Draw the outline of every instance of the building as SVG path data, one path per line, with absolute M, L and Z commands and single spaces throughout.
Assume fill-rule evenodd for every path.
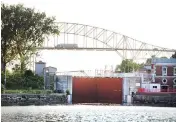
M 37 62 L 35 62 L 35 74 L 39 76 L 43 76 L 44 72 L 44 68 L 46 67 L 46 63 L 41 61 Z
M 50 67 L 45 67 L 43 68 L 44 72 L 44 79 L 45 89 L 52 89 L 50 88 L 54 87 L 55 77 L 56 71 L 57 73 L 57 68 L 49 66 Z
M 155 83 L 159 83 L 161 86 L 161 91 L 166 92 L 171 92 L 176 89 L 176 59 L 172 58 L 169 59 L 165 58 L 156 58 L 152 60 L 152 65 L 151 63 L 152 72 L 154 73 L 155 77 L 154 81 Z

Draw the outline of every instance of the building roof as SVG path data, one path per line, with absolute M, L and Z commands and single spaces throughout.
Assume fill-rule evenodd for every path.
M 40 61 L 38 62 L 34 62 L 37 64 L 47 64 L 44 62 Z
M 56 67 L 49 66 L 47 67 L 44 68 L 49 68 L 58 69 Z
M 176 63 L 176 59 L 174 58 L 169 58 L 171 59 L 165 58 L 154 58 L 156 59 L 152 59 L 152 63 Z

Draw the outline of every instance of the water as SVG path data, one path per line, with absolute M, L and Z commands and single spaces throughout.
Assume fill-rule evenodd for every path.
M 1 107 L 1 116 L 2 122 L 176 122 L 176 108 L 154 107 L 146 107 L 124 106 L 103 106 L 83 105 L 79 105 L 63 106 L 60 105 L 56 106 L 23 106 Z

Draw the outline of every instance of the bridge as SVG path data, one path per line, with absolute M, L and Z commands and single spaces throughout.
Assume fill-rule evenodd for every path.
M 37 48 L 39 50 L 86 50 L 107 51 L 114 51 L 123 59 L 133 59 L 133 60 L 137 59 L 148 58 L 154 55 L 157 56 L 163 56 L 170 57 L 176 50 L 176 49 L 170 49 L 157 46 L 140 41 L 119 33 L 105 29 L 88 25 L 79 24 L 79 23 L 58 22 L 57 24 L 59 28 L 60 34 L 61 35 L 55 35 L 47 37 L 46 36 L 46 40 L 42 46 Z

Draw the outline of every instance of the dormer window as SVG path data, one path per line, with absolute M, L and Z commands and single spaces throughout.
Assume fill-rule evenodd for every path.
M 162 74 L 163 76 L 167 76 L 167 67 L 162 67 Z

